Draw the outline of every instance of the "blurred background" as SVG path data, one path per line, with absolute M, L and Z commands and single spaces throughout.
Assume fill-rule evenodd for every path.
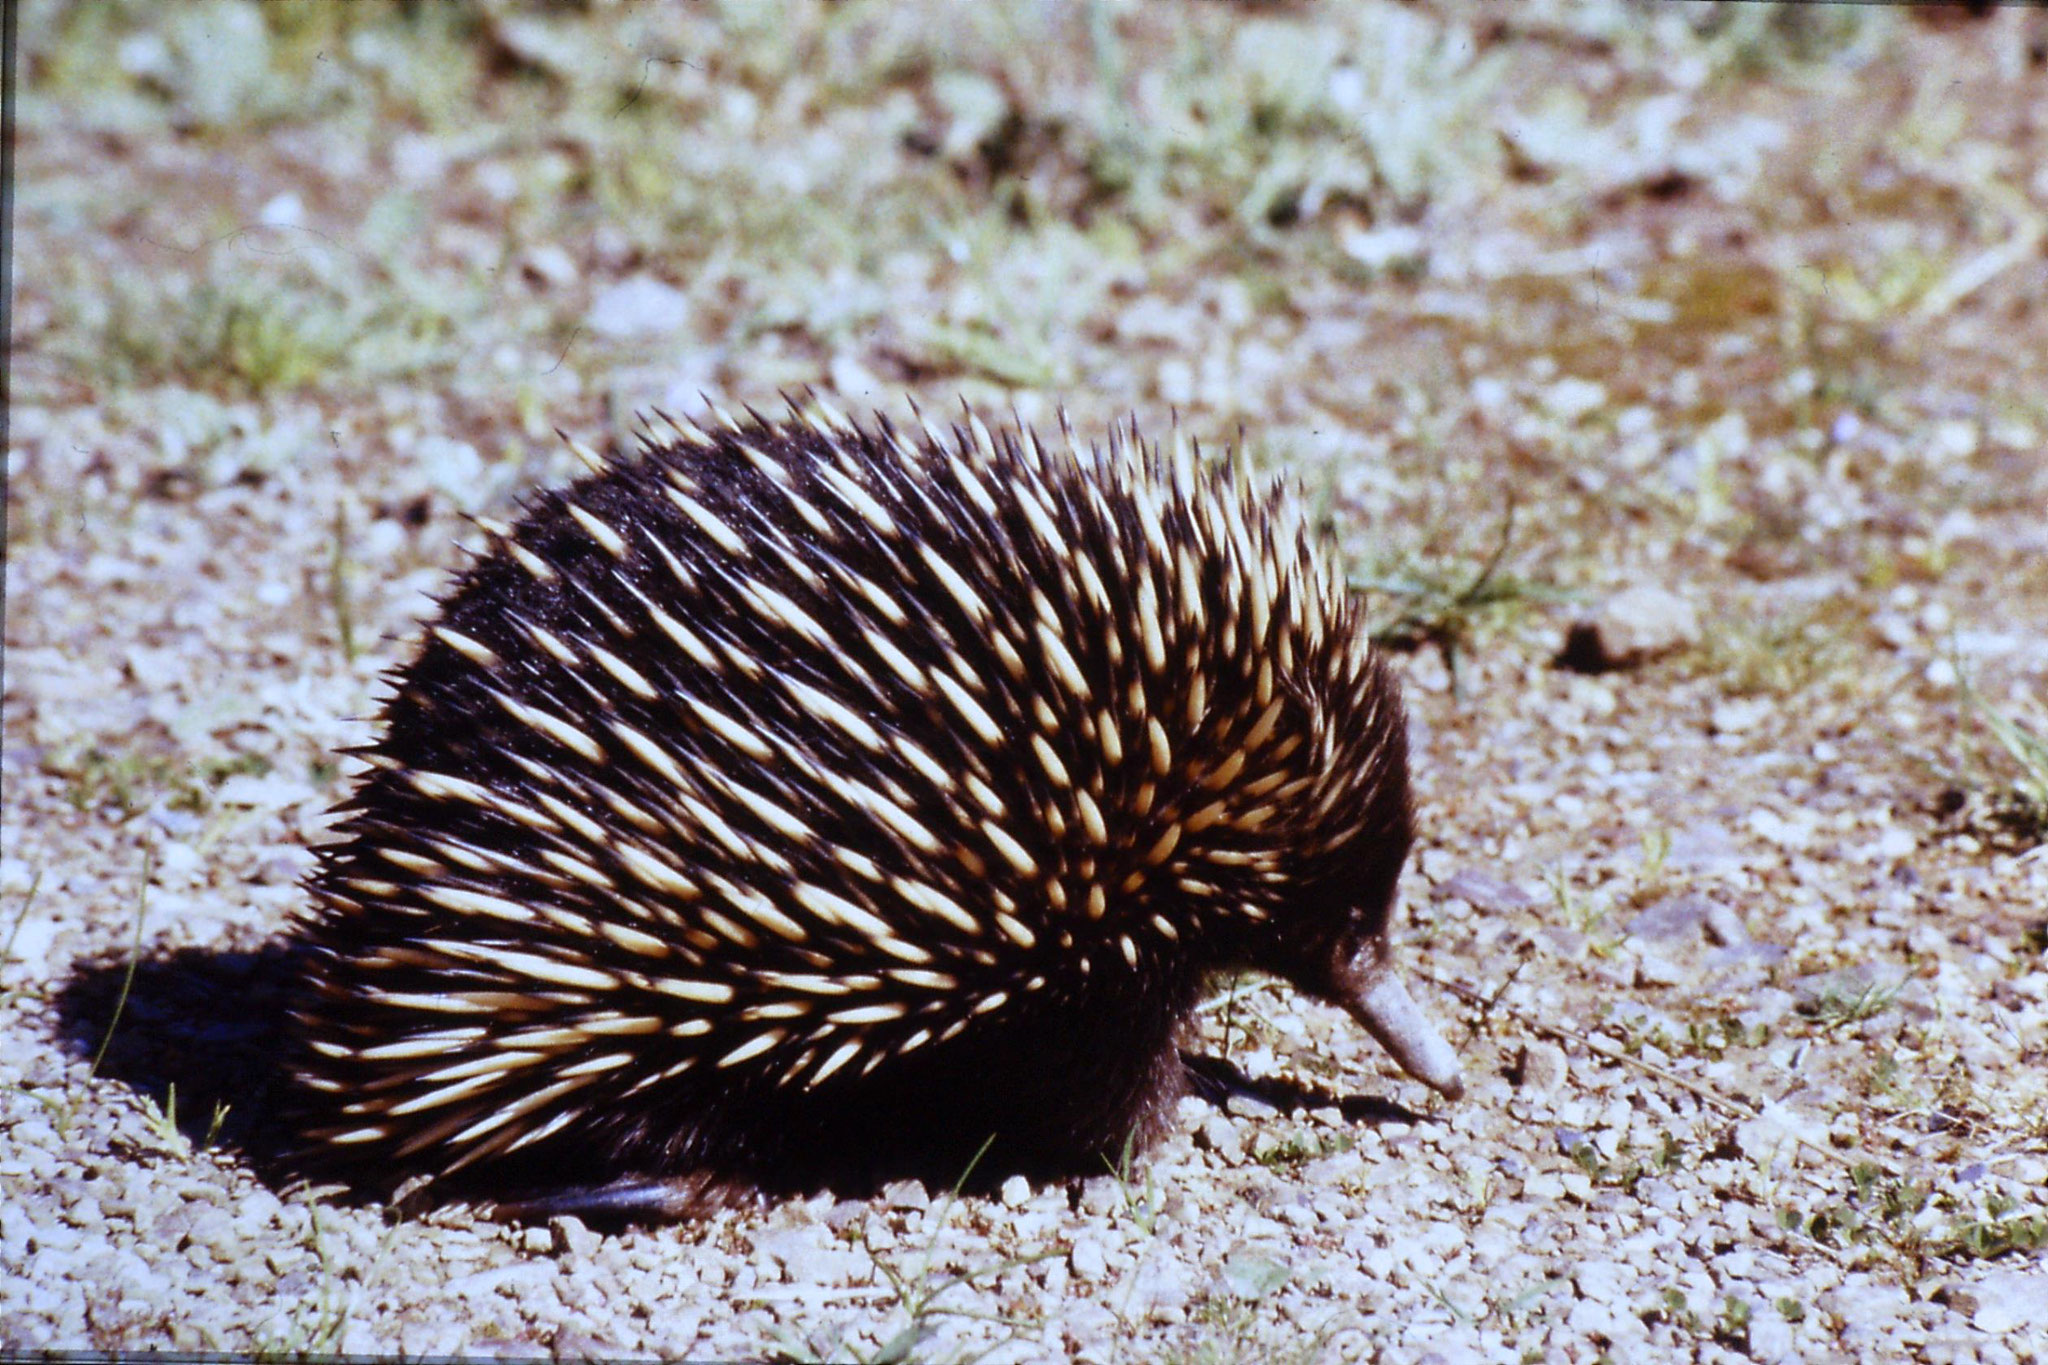
M 13 376 L 15 538 L 47 536 L 84 509 L 189 508 L 215 491 L 268 487 L 307 545 L 269 536 L 294 597 L 348 599 L 317 573 L 359 563 L 376 628 L 402 631 L 448 558 L 438 517 L 505 510 L 519 490 L 576 470 L 552 431 L 626 443 L 638 410 L 760 405 L 811 386 L 851 411 L 975 401 L 1043 422 L 1064 404 L 1084 430 L 1134 411 L 1158 426 L 1168 413 L 1301 479 L 1392 641 L 1449 640 L 1557 595 L 1690 574 L 1719 614 L 1748 623 L 1707 666 L 1766 692 L 1822 665 L 1899 591 L 1909 619 L 1974 534 L 2009 592 L 2048 598 L 2048 560 L 2025 515 L 2041 506 L 2048 181 L 2048 16 L 2037 8 L 1562 0 L 1311 3 L 1114 0 L 619 3 L 31 0 L 23 8 Z M 362 632 L 321 608 L 304 625 L 359 650 Z
M 1454 490 L 1504 459 L 1535 483 L 1628 474 L 1625 503 L 1713 502 L 1723 456 L 1769 427 L 1871 413 L 1930 347 L 1984 374 L 2039 332 L 2043 15 L 1865 5 L 1360 0 L 1339 4 L 1029 0 L 1023 3 L 607 3 L 30 0 L 23 10 L 16 394 L 35 406 L 91 403 L 112 425 L 174 434 L 185 458 L 148 457 L 161 474 L 208 483 L 208 435 L 237 404 L 319 408 L 347 458 L 405 454 L 414 428 L 451 480 L 494 491 L 530 480 L 557 424 L 623 433 L 636 407 L 771 401 L 778 390 L 812 384 L 852 407 L 964 396 L 1041 418 L 1063 401 L 1085 421 L 1176 407 L 1206 434 L 1247 429 L 1262 448 L 1366 484 L 1418 458 Z M 284 467 L 312 457 L 282 432 L 271 457 Z

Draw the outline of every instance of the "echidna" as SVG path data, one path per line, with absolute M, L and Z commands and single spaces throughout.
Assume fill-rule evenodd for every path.
M 535 500 L 462 575 L 414 661 L 395 674 L 368 772 L 313 880 L 295 1063 L 297 1125 L 317 1166 L 375 1188 L 418 1174 L 488 1193 L 542 1190 L 525 1208 L 676 1215 L 719 1191 L 859 1190 L 902 1175 L 955 1179 L 992 1138 L 981 1173 L 1082 1173 L 1155 1136 L 1187 1080 L 1176 1038 L 1215 973 L 1257 968 L 1346 1009 L 1412 1074 L 1449 1097 L 1461 1093 L 1455 1058 L 1414 1006 L 1388 961 L 1388 920 L 1412 825 L 1402 703 L 1347 594 L 1313 556 L 1295 498 L 1173 438 L 1165 452 L 1129 424 L 1100 448 L 1045 444 L 1022 423 L 994 432 L 970 409 L 946 432 L 793 413 L 648 431 L 634 457 L 579 452 L 594 473 Z

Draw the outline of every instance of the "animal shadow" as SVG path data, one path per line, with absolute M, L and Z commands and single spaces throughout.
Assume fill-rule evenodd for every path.
M 99 1059 L 95 1078 L 117 1081 L 152 1099 L 194 1145 L 222 1147 L 244 1158 L 268 1184 L 288 1180 L 283 1161 L 288 1135 L 277 1117 L 285 1085 L 283 1053 L 293 952 L 279 941 L 250 952 L 183 948 L 132 959 L 118 951 L 79 964 L 54 997 L 60 1044 L 75 1057 Z

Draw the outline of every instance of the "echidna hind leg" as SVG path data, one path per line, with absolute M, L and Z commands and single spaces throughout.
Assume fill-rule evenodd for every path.
M 488 1215 L 496 1221 L 518 1223 L 540 1222 L 559 1216 L 573 1216 L 599 1226 L 666 1223 L 701 1216 L 745 1200 L 751 1193 L 695 1175 L 666 1178 L 629 1177 L 600 1184 L 569 1186 L 491 1203 Z

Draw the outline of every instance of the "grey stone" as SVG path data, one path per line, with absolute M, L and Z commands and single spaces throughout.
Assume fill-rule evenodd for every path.
M 1108 1272 L 1103 1247 L 1094 1239 L 1088 1238 L 1076 1241 L 1069 1254 L 1069 1266 L 1076 1278 L 1091 1283 L 1102 1281 Z
M 1637 962 L 1634 977 L 1634 984 L 1640 987 L 1666 987 L 1680 984 L 1688 978 L 1689 973 L 1669 958 L 1653 953 L 1643 953 Z
M 883 1188 L 882 1194 L 885 1207 L 893 1209 L 926 1209 L 930 1207 L 930 1197 L 923 1183 L 915 1179 L 893 1182 Z
M 1702 895 L 1688 892 L 1664 898 L 1646 908 L 1631 919 L 1626 926 L 1629 936 L 1660 942 L 1691 942 L 1702 932 L 1715 908 L 1715 902 Z
M 1697 611 L 1689 601 L 1663 588 L 1643 584 L 1611 596 L 1571 625 L 1557 659 L 1560 666 L 1583 672 L 1596 673 L 1632 668 L 1697 643 L 1700 634 Z
M 553 1236 L 553 1249 L 559 1255 L 588 1256 L 598 1247 L 599 1239 L 580 1219 L 572 1215 L 560 1215 L 549 1220 L 548 1226 Z
M 1703 927 L 1709 940 L 1719 946 L 1726 948 L 1738 947 L 1746 944 L 1751 940 L 1739 913 L 1718 901 L 1709 900 L 1703 919 Z
M 1569 1067 L 1565 1052 L 1554 1043 L 1541 1040 L 1527 1043 L 1522 1047 L 1511 1077 L 1518 1088 L 1531 1094 L 1540 1095 L 1555 1092 L 1569 1077 Z
M 2005 1334 L 2025 1328 L 2048 1328 L 2048 1270 L 2000 1270 L 1985 1274 L 1973 1287 L 1974 1306 L 1971 1312 L 1971 1325 L 1980 1331 L 1992 1334 Z
M 691 321 L 691 306 L 685 293 L 651 276 L 640 275 L 609 285 L 599 292 L 585 321 L 593 332 L 610 340 L 624 340 L 672 334 L 685 330 Z
M 1454 874 L 1434 889 L 1436 899 L 1458 899 L 1483 912 L 1501 913 L 1530 908 L 1536 903 L 1533 897 L 1512 884 L 1471 869 L 1464 869 Z

